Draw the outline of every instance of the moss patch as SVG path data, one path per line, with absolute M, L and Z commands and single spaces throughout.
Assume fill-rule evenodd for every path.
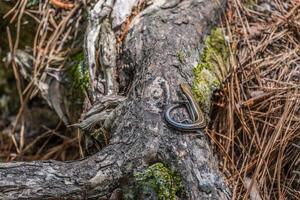
M 183 186 L 181 182 L 181 180 L 178 174 L 168 168 L 161 163 L 156 163 L 156 164 L 149 166 L 145 171 L 141 173 L 137 173 L 135 176 L 136 181 L 143 191 L 145 193 L 153 191 L 156 193 L 158 199 L 161 200 L 172 200 L 176 198 L 176 194 L 180 194 L 183 190 Z
M 193 84 L 193 90 L 198 100 L 204 109 L 205 112 L 209 112 L 210 108 L 210 99 L 214 90 L 220 87 L 222 81 L 226 76 L 228 72 L 228 65 L 229 49 L 221 29 L 217 28 L 211 31 L 211 35 L 208 36 L 205 41 L 205 47 L 201 56 L 200 57 L 200 61 L 198 65 L 194 68 L 194 72 L 195 78 Z
M 89 75 L 84 57 L 84 53 L 83 52 L 79 52 L 70 58 L 70 66 L 68 69 L 68 76 L 71 80 L 69 85 L 68 86 L 69 89 L 67 93 L 67 98 L 69 103 L 68 107 L 71 119 L 71 123 L 72 122 L 78 121 L 77 120 L 80 115 L 85 96 L 85 90 L 86 92 L 89 88 Z
M 181 63 L 185 63 L 186 59 L 186 55 L 184 51 L 182 50 L 181 50 L 177 52 L 176 55 L 177 60 Z
M 74 63 L 72 67 L 69 72 L 73 80 L 72 83 L 72 88 L 77 89 L 75 90 L 79 89 L 82 93 L 85 89 L 86 91 L 89 87 L 89 75 L 85 61 L 83 52 L 81 52 L 75 55 L 71 58 Z

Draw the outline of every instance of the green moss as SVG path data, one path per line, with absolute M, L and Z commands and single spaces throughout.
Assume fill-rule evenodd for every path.
M 73 122 L 77 121 L 80 115 L 85 96 L 85 90 L 86 92 L 89 88 L 89 75 L 83 52 L 79 52 L 70 58 L 70 62 L 69 60 L 70 65 L 68 68 L 68 73 L 67 75 L 70 80 L 68 86 L 67 95 L 66 93 L 69 104 L 68 107 L 71 118 L 71 122 Z
M 177 60 L 181 63 L 184 63 L 185 62 L 185 58 L 186 56 L 183 50 L 181 50 L 177 52 L 176 55 Z
M 193 84 L 193 90 L 197 99 L 203 107 L 206 112 L 208 112 L 210 108 L 210 99 L 214 90 L 220 87 L 223 78 L 224 79 L 228 72 L 227 68 L 228 66 L 229 49 L 221 29 L 217 28 L 211 31 L 211 35 L 208 36 L 205 41 L 205 46 L 202 54 L 200 57 L 200 61 L 198 65 L 194 68 L 194 72 L 195 78 Z
M 180 177 L 179 178 L 178 174 L 169 169 L 161 163 L 157 163 L 148 167 L 145 171 L 141 173 L 137 173 L 135 176 L 137 183 L 141 186 L 143 191 L 145 192 L 150 191 L 155 191 L 159 200 L 172 200 L 176 198 L 176 194 L 182 192 L 183 188 Z
M 79 89 L 81 92 L 88 89 L 89 85 L 89 75 L 86 64 L 85 63 L 84 56 L 83 52 L 80 52 L 72 57 L 72 62 L 73 60 L 74 64 L 70 70 L 71 71 L 69 71 L 72 78 L 72 88 L 77 89 L 75 90 Z

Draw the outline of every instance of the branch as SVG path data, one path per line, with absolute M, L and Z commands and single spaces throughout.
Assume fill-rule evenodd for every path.
M 118 185 L 117 183 L 122 174 L 120 167 L 123 161 L 121 152 L 116 151 L 117 148 L 122 148 L 119 144 L 108 148 L 89 158 L 83 160 L 70 162 L 48 161 L 23 162 L 1 163 L 0 166 L 0 197 L 3 199 L 19 199 L 23 198 L 38 199 L 49 199 L 65 197 L 69 199 L 84 199 L 88 196 L 90 197 L 95 195 L 100 196 L 104 196 L 108 194 Z
M 70 162 L 46 161 L 10 163 L 0 163 L 0 197 L 6 199 L 18 199 L 22 198 L 41 199 L 53 199 L 57 198 L 76 199 L 81 199 L 97 197 L 109 198 L 112 191 L 120 185 L 120 179 L 124 177 L 130 177 L 136 172 L 144 169 L 151 164 L 160 161 L 165 163 L 181 175 L 188 199 L 210 198 L 221 199 L 229 199 L 230 195 L 221 175 L 218 171 L 217 164 L 208 140 L 205 136 L 198 138 L 189 133 L 185 135 L 167 127 L 163 119 L 164 110 L 169 103 L 178 99 L 177 91 L 179 83 L 186 82 L 191 83 L 193 75 L 192 71 L 194 66 L 198 61 L 200 51 L 203 47 L 203 40 L 218 19 L 219 14 L 225 6 L 225 0 L 214 1 L 208 0 L 191 0 L 187 1 L 170 1 L 162 6 L 156 2 L 134 18 L 132 25 L 122 46 L 122 53 L 119 58 L 124 66 L 130 66 L 123 73 L 134 74 L 126 100 L 116 109 L 116 117 L 111 130 L 111 144 L 100 152 L 93 156 L 83 160 Z M 179 51 L 184 51 L 186 55 L 183 63 L 176 58 Z

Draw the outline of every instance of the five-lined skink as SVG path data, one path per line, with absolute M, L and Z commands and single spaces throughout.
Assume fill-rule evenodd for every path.
M 171 117 L 171 112 L 175 109 L 181 106 L 182 105 L 174 105 L 169 107 L 165 112 L 165 119 L 170 126 L 179 130 L 184 131 L 193 131 L 201 129 L 205 127 L 206 126 L 206 122 L 205 117 L 202 111 L 199 106 L 197 101 L 193 96 L 192 92 L 189 85 L 187 83 L 183 83 L 181 84 L 180 85 L 181 89 L 184 95 L 187 99 L 188 101 L 186 105 L 192 122 L 187 124 L 174 121 Z

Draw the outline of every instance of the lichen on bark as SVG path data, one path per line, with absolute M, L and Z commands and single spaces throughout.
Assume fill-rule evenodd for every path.
M 151 190 L 155 192 L 159 200 L 171 200 L 176 199 L 176 194 L 178 194 L 182 193 L 183 189 L 183 185 L 182 184 L 181 179 L 177 173 L 173 171 L 168 168 L 162 163 L 157 163 L 150 166 L 145 170 L 143 172 L 135 174 L 135 178 L 139 186 L 143 192 L 144 193 L 151 193 Z
M 212 30 L 210 35 L 206 38 L 205 42 L 205 46 L 203 52 L 200 57 L 198 65 L 194 69 L 194 74 L 195 76 L 193 84 L 193 91 L 202 107 L 206 113 L 210 113 L 209 112 L 211 105 L 210 99 L 213 93 L 213 91 L 219 88 L 223 79 L 225 78 L 228 72 L 228 65 L 229 49 L 223 33 L 221 28 L 216 28 Z

